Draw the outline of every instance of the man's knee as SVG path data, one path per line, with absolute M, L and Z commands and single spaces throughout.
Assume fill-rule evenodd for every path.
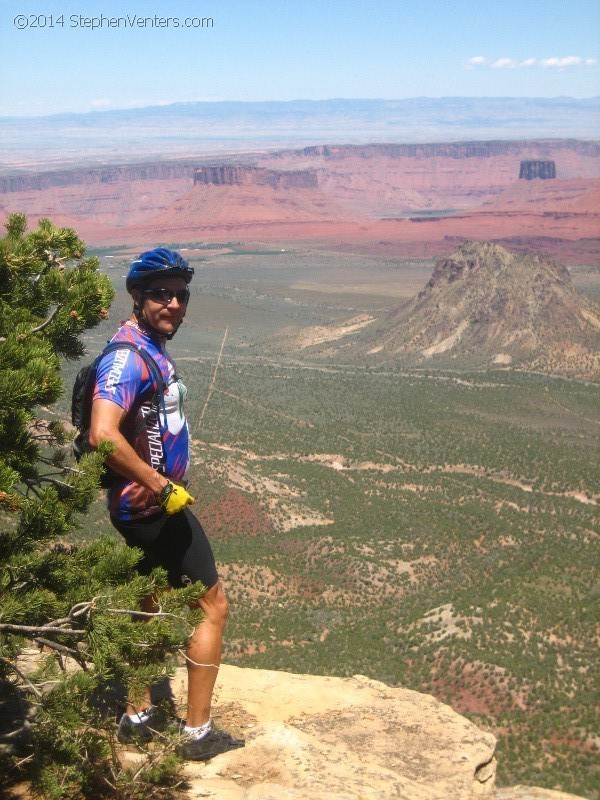
M 214 624 L 224 627 L 229 613 L 229 604 L 225 594 L 219 581 L 212 587 L 198 600 L 198 604 L 203 611 L 207 619 Z

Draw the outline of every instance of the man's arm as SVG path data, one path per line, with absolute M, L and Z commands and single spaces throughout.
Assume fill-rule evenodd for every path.
M 169 482 L 167 478 L 156 471 L 151 466 L 141 459 L 119 430 L 126 413 L 122 407 L 110 400 L 104 399 L 98 399 L 93 402 L 89 439 L 90 448 L 97 448 L 99 442 L 105 440 L 111 442 L 115 447 L 114 453 L 107 459 L 107 464 L 122 476 L 143 486 L 157 496 Z

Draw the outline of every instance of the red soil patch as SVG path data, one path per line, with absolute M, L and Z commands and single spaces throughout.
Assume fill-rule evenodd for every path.
M 202 523 L 209 537 L 217 540 L 237 536 L 252 537 L 272 534 L 274 530 L 270 517 L 255 501 L 239 490 L 230 487 L 218 499 L 204 503 L 201 513 Z
M 498 672 L 494 672 L 492 668 L 476 664 L 467 664 L 456 672 L 452 668 L 447 673 L 434 666 L 432 668 L 432 677 L 428 686 L 429 691 L 450 705 L 460 714 L 497 716 L 516 709 L 526 708 L 526 689 L 516 690 L 510 686 L 510 679 Z

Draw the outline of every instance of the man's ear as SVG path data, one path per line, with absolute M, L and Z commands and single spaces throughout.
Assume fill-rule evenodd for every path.
M 137 314 L 141 310 L 142 296 L 142 292 L 138 289 L 132 289 L 131 294 L 133 300 L 134 306 L 134 310 Z

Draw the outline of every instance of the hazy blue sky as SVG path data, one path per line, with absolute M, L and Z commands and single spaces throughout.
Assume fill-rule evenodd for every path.
M 420 96 L 557 96 L 590 97 L 600 94 L 600 4 L 594 0 L 253 0 L 157 0 L 153 2 L 100 0 L 82 3 L 75 0 L 0 0 L 0 115 L 28 115 L 121 108 L 184 101 L 325 99 L 330 98 L 374 98 L 395 99 Z M 201 18 L 212 18 L 213 22 L 201 27 Z

